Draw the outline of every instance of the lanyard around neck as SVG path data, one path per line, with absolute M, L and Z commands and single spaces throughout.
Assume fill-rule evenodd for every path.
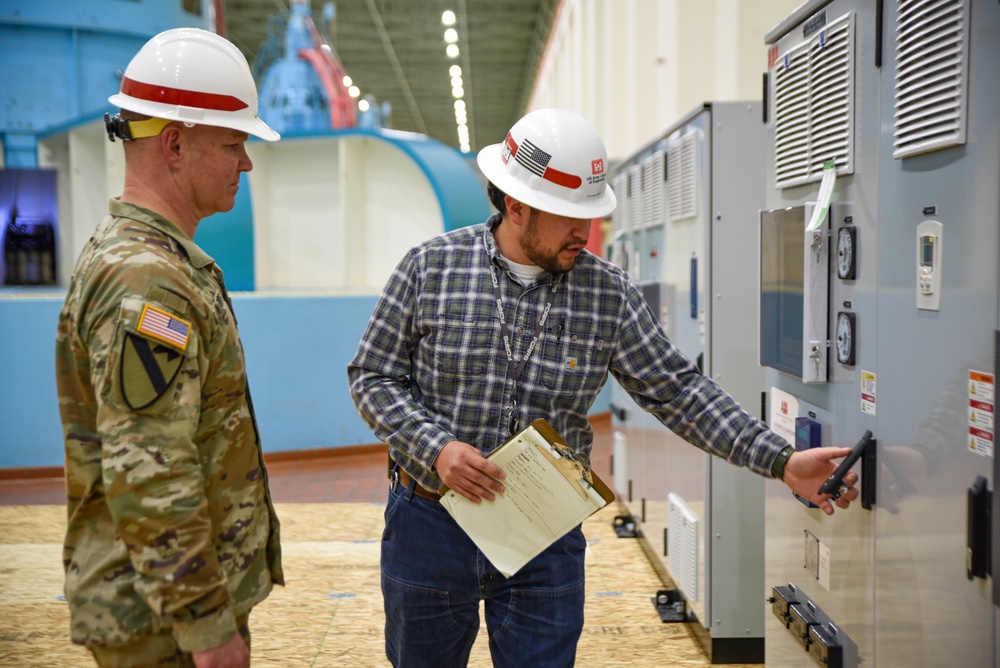
M 555 294 L 562 279 L 562 274 L 554 280 L 546 298 L 546 304 L 539 321 L 531 335 L 532 339 L 524 355 L 519 363 L 514 360 L 508 325 L 505 316 L 503 302 L 497 272 L 491 260 L 489 265 L 500 327 L 507 360 L 509 374 L 516 386 L 522 375 L 527 361 L 537 344 L 551 308 Z

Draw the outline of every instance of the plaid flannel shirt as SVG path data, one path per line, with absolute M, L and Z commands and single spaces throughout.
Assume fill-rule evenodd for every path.
M 515 280 L 497 250 L 491 230 L 500 220 L 497 214 L 487 222 L 441 235 L 412 248 L 399 263 L 380 296 L 348 372 L 351 393 L 360 414 L 378 438 L 390 445 L 390 457 L 426 488 L 436 490 L 443 484 L 432 465 L 443 446 L 454 439 L 474 445 L 486 454 L 509 438 L 507 413 L 516 398 L 521 426 L 544 417 L 587 462 L 594 438 L 587 414 L 610 372 L 635 401 L 679 436 L 707 452 L 769 477 L 776 462 L 782 467 L 792 446 L 745 411 L 670 342 L 638 289 L 621 269 L 584 250 L 557 288 L 547 320 L 516 387 L 509 374 L 489 264 L 496 266 L 515 361 L 523 360 L 557 275 L 544 273 L 526 288 Z

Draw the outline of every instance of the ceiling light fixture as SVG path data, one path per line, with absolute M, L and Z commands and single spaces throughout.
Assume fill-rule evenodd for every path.
M 351 97 L 356 98 L 360 96 L 360 89 L 356 86 L 353 85 L 348 88 L 348 92 Z
M 448 71 L 451 79 L 452 95 L 456 99 L 454 103 L 458 137 L 461 151 L 466 153 L 471 150 L 470 141 L 470 133 L 468 125 L 468 115 L 466 102 L 462 99 L 465 93 L 462 68 L 457 64 L 452 64 Z M 459 39 L 458 31 L 454 28 L 449 27 L 444 32 L 444 40 L 447 44 L 446 53 L 448 57 L 454 59 L 459 57 L 460 51 L 457 43 Z M 453 11 L 448 10 L 442 13 L 441 21 L 444 26 L 454 26 L 458 19 Z

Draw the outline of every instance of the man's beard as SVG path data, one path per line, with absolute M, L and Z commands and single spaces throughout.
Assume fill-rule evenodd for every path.
M 529 214 L 527 224 L 520 242 L 521 249 L 533 263 L 550 273 L 562 273 L 570 270 L 575 266 L 576 258 L 572 256 L 566 260 L 560 261 L 559 253 L 573 243 L 558 249 L 555 253 L 547 253 L 540 247 L 538 213 L 537 209 L 531 208 Z

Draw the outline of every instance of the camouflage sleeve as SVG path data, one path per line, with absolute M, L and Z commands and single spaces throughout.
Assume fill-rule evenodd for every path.
M 222 644 L 237 631 L 233 605 L 213 544 L 212 523 L 207 511 L 205 478 L 195 439 L 199 423 L 202 379 L 207 371 L 206 342 L 211 340 L 211 319 L 179 291 L 147 285 L 139 295 L 127 294 L 94 321 L 87 336 L 93 356 L 107 358 L 95 370 L 95 391 L 98 405 L 97 426 L 102 442 L 103 482 L 109 508 L 120 537 L 126 544 L 135 572 L 135 588 L 157 616 L 172 625 L 175 638 L 184 651 L 202 650 Z

